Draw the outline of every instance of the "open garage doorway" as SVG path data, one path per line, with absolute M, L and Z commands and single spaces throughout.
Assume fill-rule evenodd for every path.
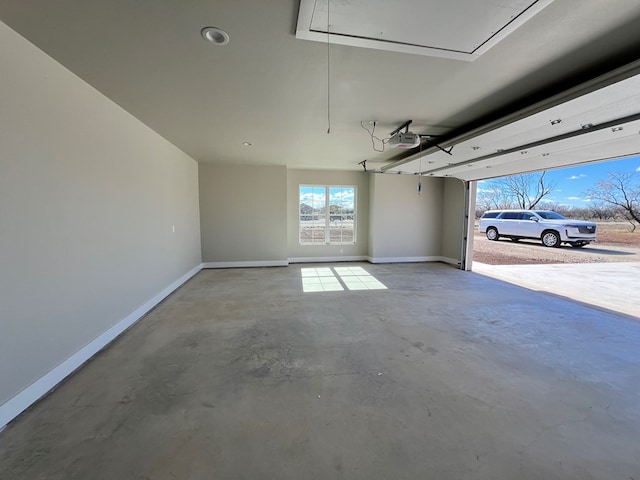
M 477 188 L 473 240 L 472 271 L 533 289 L 568 297 L 586 303 L 639 317 L 636 287 L 640 282 L 640 226 L 637 221 L 640 207 L 640 157 L 596 163 L 478 181 Z M 588 222 L 596 226 L 595 240 L 562 242 L 556 247 L 545 245 L 544 228 L 565 233 L 565 225 L 577 227 Z M 547 222 L 544 217 L 552 217 L 548 212 L 556 213 L 568 220 Z M 514 218 L 503 220 L 499 217 Z

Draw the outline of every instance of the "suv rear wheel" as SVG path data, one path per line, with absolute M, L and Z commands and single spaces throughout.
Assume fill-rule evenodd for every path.
M 497 229 L 494 227 L 488 227 L 486 231 L 486 236 L 489 240 L 493 241 L 497 241 L 499 239 L 499 235 Z
M 546 230 L 542 235 L 541 240 L 544 246 L 549 247 L 559 247 L 561 243 L 561 239 L 559 234 L 555 231 L 551 230 Z

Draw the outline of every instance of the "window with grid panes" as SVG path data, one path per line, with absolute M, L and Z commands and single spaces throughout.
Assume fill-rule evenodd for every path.
M 301 244 L 316 245 L 337 245 L 354 244 L 356 240 L 355 232 L 356 212 L 356 186 L 336 186 L 300 185 L 299 190 L 299 239 Z

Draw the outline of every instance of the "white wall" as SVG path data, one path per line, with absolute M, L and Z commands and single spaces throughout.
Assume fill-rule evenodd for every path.
M 275 166 L 241 166 L 204 164 L 200 164 L 200 203 L 203 262 L 209 266 L 275 265 L 287 263 L 287 172 L 285 167 Z
M 368 255 L 369 231 L 369 175 L 363 172 L 324 170 L 303 170 L 289 169 L 287 173 L 288 196 L 287 219 L 288 256 L 292 259 L 316 259 L 320 260 L 324 258 L 343 259 L 364 258 Z M 356 185 L 356 245 L 301 245 L 299 241 L 299 185 Z
M 418 196 L 417 188 L 418 178 L 413 176 L 388 174 L 384 175 L 377 174 L 370 177 L 372 196 L 370 204 L 370 236 L 369 255 L 374 262 L 397 261 L 414 261 L 437 260 L 441 257 L 442 233 L 441 229 L 443 192 L 443 178 L 421 178 L 422 193 Z
M 0 350 L 0 428 L 10 399 L 15 403 L 18 394 L 196 267 L 201 263 L 199 225 L 197 163 L 0 22 Z

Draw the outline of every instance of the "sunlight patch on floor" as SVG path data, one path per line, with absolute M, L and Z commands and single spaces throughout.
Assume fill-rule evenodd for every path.
M 330 268 L 302 268 L 301 271 L 302 278 L 303 292 L 318 292 L 339 291 L 343 291 L 344 289 L 337 277 L 333 273 Z
M 301 268 L 303 292 L 318 292 L 337 291 L 350 290 L 354 291 L 361 290 L 379 290 L 388 289 L 385 285 L 361 267 L 321 267 L 317 268 Z
M 388 289 L 385 285 L 370 274 L 362 267 L 335 267 L 334 269 L 349 290 L 375 290 Z

